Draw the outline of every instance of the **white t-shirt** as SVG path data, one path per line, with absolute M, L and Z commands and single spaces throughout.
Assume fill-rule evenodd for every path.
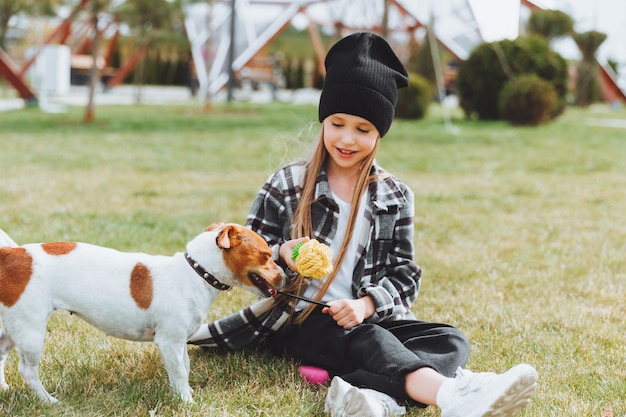
M 358 236 L 361 236 L 365 225 L 364 211 L 367 193 L 364 193 L 359 204 L 359 211 L 355 221 L 354 230 L 339 272 L 323 297 L 321 302 L 327 302 L 339 299 L 353 299 L 352 289 L 351 291 L 353 273 L 357 259 L 359 242 Z M 333 193 L 333 197 L 339 207 L 339 215 L 336 233 L 331 243 L 330 248 L 333 255 L 333 260 L 337 257 L 347 229 L 351 206 L 352 205 L 342 200 Z M 310 298 L 314 298 L 325 283 L 327 278 L 321 279 L 311 279 L 311 282 L 304 291 L 303 296 Z M 296 305 L 296 310 L 303 310 L 309 303 L 301 301 Z

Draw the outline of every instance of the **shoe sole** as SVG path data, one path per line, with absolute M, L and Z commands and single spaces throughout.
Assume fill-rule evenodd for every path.
M 527 406 L 537 387 L 537 382 L 538 376 L 533 367 L 525 367 L 522 374 L 491 406 L 481 417 L 510 417 L 514 416 Z
M 346 394 L 344 398 L 344 408 L 346 417 L 382 417 L 381 414 L 376 412 L 369 407 L 367 399 L 362 391 L 355 387 L 350 389 Z
M 327 397 L 325 401 L 324 412 L 329 414 L 334 417 L 342 415 L 343 410 L 344 406 L 343 405 L 344 397 L 348 390 L 342 394 L 341 382 L 337 378 L 333 378 L 330 385 L 328 389 Z
M 393 398 L 385 394 L 369 389 L 361 389 L 353 387 L 344 395 L 344 412 L 343 417 L 398 417 L 406 414 L 406 408 L 397 404 Z

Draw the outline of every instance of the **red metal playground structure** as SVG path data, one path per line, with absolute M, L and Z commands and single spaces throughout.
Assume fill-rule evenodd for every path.
M 91 48 L 94 29 L 90 23 L 83 21 L 77 21 L 77 15 L 85 7 L 89 0 L 82 0 L 72 10 L 70 14 L 46 37 L 42 44 L 35 51 L 19 68 L 5 51 L 0 48 L 0 73 L 17 92 L 21 98 L 25 100 L 28 105 L 37 105 L 39 101 L 36 94 L 26 80 L 26 76 L 29 70 L 37 60 L 45 45 L 66 45 L 73 34 L 75 38 L 74 46 L 71 51 L 73 58 L 86 57 L 85 53 Z M 106 87 L 112 88 L 118 85 L 130 74 L 141 58 L 147 51 L 147 47 L 141 47 L 134 51 L 128 60 L 118 70 L 110 67 L 120 34 L 119 28 L 115 28 L 113 36 L 109 38 L 104 56 L 98 58 L 98 66 L 103 70 L 109 71 L 111 76 L 107 78 Z M 113 22 L 109 22 L 104 28 L 99 29 L 100 36 L 109 29 Z

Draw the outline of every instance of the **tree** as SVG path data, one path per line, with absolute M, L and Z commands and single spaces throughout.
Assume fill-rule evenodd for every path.
M 514 125 L 529 125 L 534 126 L 550 120 L 558 100 L 556 90 L 552 84 L 533 73 L 519 75 L 511 82 L 507 82 L 503 87 L 499 95 L 499 110 L 501 117 Z
M 561 38 L 570 35 L 573 31 L 574 22 L 572 18 L 564 12 L 557 10 L 546 10 L 540 9 L 538 10 L 534 10 L 528 20 L 526 27 L 528 33 L 540 35 L 549 41 L 555 39 Z
M 437 82 L 434 63 L 429 40 L 426 36 L 420 45 L 416 40 L 411 39 L 410 46 L 410 58 L 407 64 L 407 71 L 413 72 L 419 75 L 428 81 L 433 92 L 436 91 Z
M 181 45 L 188 45 L 182 31 L 184 18 L 180 0 L 125 0 L 113 13 L 117 20 L 128 24 L 136 43 L 135 48 L 145 47 L 149 49 L 157 44 L 161 47 L 172 46 L 180 50 Z M 136 76 L 138 87 L 136 101 L 141 102 L 141 89 L 145 79 L 145 55 L 139 60 Z
M 110 6 L 110 0 L 91 0 L 86 4 L 86 9 L 89 14 L 89 19 L 94 29 L 94 36 L 92 44 L 92 67 L 90 73 L 90 77 L 88 89 L 88 100 L 84 117 L 84 122 L 89 123 L 93 122 L 94 118 L 94 104 L 95 90 L 100 78 L 100 72 L 98 66 L 100 35 L 98 29 L 99 15 L 107 10 Z
M 415 73 L 409 73 L 409 84 L 407 88 L 403 88 L 398 91 L 398 99 L 395 116 L 402 119 L 420 119 L 424 118 L 428 110 L 429 105 L 432 99 L 432 85 L 422 76 Z
M 471 53 L 468 59 L 461 63 L 457 79 L 457 85 L 461 106 L 467 117 L 477 117 L 482 120 L 493 120 L 500 119 L 499 102 L 499 95 L 504 85 L 508 82 L 512 82 L 521 75 L 533 73 L 552 84 L 557 94 L 557 102 L 549 117 L 554 118 L 561 114 L 566 105 L 567 81 L 567 64 L 564 58 L 552 50 L 545 39 L 536 35 L 532 35 L 511 40 L 504 40 L 497 42 L 480 44 Z
M 21 9 L 19 0 L 6 0 L 1 2 L 0 3 L 0 48 L 6 49 L 5 43 L 10 19 L 19 13 Z
M 582 33 L 574 33 L 572 37 L 582 54 L 582 58 L 577 68 L 576 88 L 574 100 L 576 105 L 581 106 L 587 106 L 601 98 L 601 94 L 598 70 L 598 64 L 596 58 L 596 54 L 597 50 L 606 39 L 607 35 L 603 33 L 595 31 L 590 31 Z
M 12 18 L 22 13 L 28 15 L 39 16 L 51 16 L 56 15 L 55 10 L 55 6 L 61 2 L 57 0 L 2 0 L 0 3 L 0 48 L 6 49 L 6 38 L 9 27 L 9 24 Z

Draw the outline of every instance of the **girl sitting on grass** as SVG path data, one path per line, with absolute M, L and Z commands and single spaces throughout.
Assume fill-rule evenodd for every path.
M 408 85 L 407 72 L 387 42 L 373 33 L 356 33 L 337 42 L 328 53 L 325 62 L 327 72 L 318 110 L 322 128 L 316 148 L 308 160 L 287 165 L 269 178 L 255 199 L 246 224 L 266 239 L 273 249 L 275 258 L 292 277 L 287 291 L 326 303 L 325 307 L 280 297 L 260 301 L 240 312 L 202 327 L 191 340 L 192 344 L 237 349 L 264 335 L 266 344 L 273 352 L 287 355 L 309 365 L 322 369 L 332 377 L 324 409 L 332 416 L 382 417 L 403 414 L 405 409 L 396 402 L 440 407 L 442 417 L 514 416 L 527 404 L 536 387 L 537 373 L 531 365 L 517 365 L 503 374 L 477 373 L 462 369 L 469 356 L 469 342 L 459 330 L 449 325 L 416 320 L 410 309 L 417 297 L 422 270 L 414 262 L 414 196 L 409 188 L 375 163 L 376 150 L 393 121 L 398 89 Z M 315 238 L 330 247 L 334 257 L 334 269 L 327 277 L 313 281 L 296 273 L 292 252 L 296 244 Z

